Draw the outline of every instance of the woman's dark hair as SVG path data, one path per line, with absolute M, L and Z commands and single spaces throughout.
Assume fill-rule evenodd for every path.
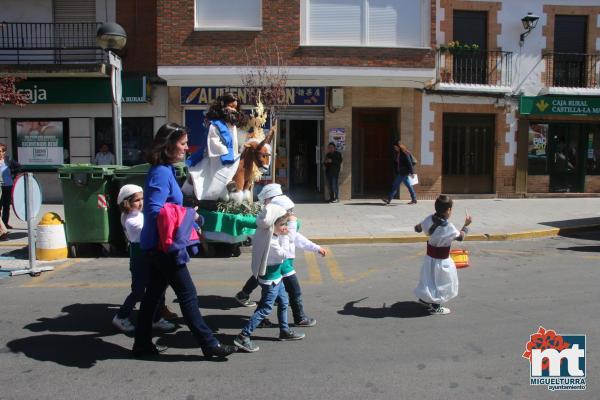
M 329 142 L 328 145 L 329 147 L 330 145 L 336 147 L 335 143 L 333 142 Z
M 242 127 L 247 125 L 249 117 L 244 113 L 240 111 L 240 103 L 238 97 L 234 94 L 230 92 L 226 92 L 221 96 L 217 97 L 211 104 L 206 114 L 206 117 L 209 121 L 214 120 L 222 120 L 238 127 Z M 232 102 L 237 102 L 236 111 L 232 112 L 225 107 Z
M 435 210 L 437 215 L 441 216 L 453 206 L 453 201 L 449 196 L 445 195 L 439 195 L 436 200 L 435 203 Z
M 146 156 L 146 161 L 153 166 L 155 165 L 171 163 L 173 159 L 173 154 L 177 143 L 187 132 L 186 128 L 176 123 L 169 122 L 160 127 Z

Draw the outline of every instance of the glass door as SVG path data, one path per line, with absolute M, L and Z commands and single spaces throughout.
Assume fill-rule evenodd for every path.
M 574 124 L 552 124 L 550 127 L 550 135 L 548 157 L 548 163 L 550 178 L 550 191 L 556 193 L 565 192 L 582 192 L 584 180 L 584 155 L 581 150 L 583 147 L 581 142 L 582 138 L 580 125 Z

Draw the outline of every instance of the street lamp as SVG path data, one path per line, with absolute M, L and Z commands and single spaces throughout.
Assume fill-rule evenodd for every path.
M 526 31 L 520 35 L 520 44 L 522 45 L 524 42 L 525 37 L 535 28 L 540 17 L 531 13 L 532 12 L 528 12 L 528 14 L 524 17 L 521 20 L 523 27 Z
M 122 49 L 125 46 L 127 38 L 125 31 L 118 23 L 108 22 L 101 25 L 97 31 L 96 41 L 99 46 L 108 53 L 109 61 L 111 67 L 111 77 L 112 109 L 114 136 L 114 140 L 115 160 L 117 165 L 122 165 L 122 117 L 121 112 L 122 90 L 121 72 L 122 68 L 122 63 L 120 57 L 114 52 Z

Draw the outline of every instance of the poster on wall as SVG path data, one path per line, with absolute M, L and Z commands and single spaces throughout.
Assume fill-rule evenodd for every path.
M 17 155 L 19 163 L 23 165 L 56 165 L 63 164 L 64 160 L 64 139 L 63 134 L 64 130 L 63 121 L 55 121 L 51 120 L 43 121 L 36 120 L 34 121 L 19 121 L 16 123 Z
M 345 145 L 346 137 L 345 128 L 330 128 L 329 131 L 329 143 L 334 142 L 336 147 L 336 151 L 343 152 Z
M 529 129 L 528 152 L 528 158 L 535 158 L 546 157 L 546 151 L 548 131 L 548 124 L 530 124 Z

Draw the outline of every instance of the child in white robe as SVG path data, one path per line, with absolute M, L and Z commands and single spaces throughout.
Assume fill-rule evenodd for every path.
M 422 265 L 419 282 L 414 291 L 420 302 L 427 307 L 428 311 L 432 314 L 444 315 L 450 313 L 450 309 L 441 305 L 458 295 L 458 279 L 455 265 L 449 254 L 451 245 L 454 240 L 463 241 L 468 231 L 467 226 L 471 224 L 472 220 L 471 216 L 467 215 L 463 226 L 460 231 L 447 220 L 451 217 L 453 201 L 449 196 L 439 195 L 435 203 L 435 214 L 430 215 L 414 228 L 416 232 L 424 232 L 429 238 L 427 244 L 427 252 Z

